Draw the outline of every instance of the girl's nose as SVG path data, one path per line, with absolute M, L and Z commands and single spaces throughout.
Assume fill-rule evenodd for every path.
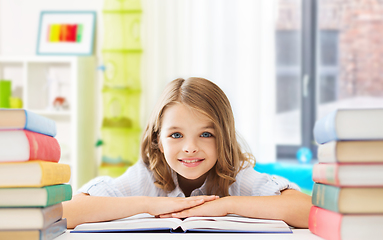
M 199 150 L 197 145 L 195 141 L 191 140 L 187 140 L 183 148 L 183 151 L 188 154 L 192 154 L 198 152 L 198 150 Z

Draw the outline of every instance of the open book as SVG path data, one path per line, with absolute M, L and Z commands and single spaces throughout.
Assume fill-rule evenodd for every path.
M 89 223 L 78 225 L 71 233 L 109 232 L 175 232 L 179 233 L 194 232 L 222 232 L 245 233 L 293 233 L 286 223 L 280 220 L 272 220 L 248 218 L 235 215 L 229 215 L 222 217 L 191 217 L 183 220 L 175 218 L 155 218 L 154 216 L 147 214 L 139 214 L 134 216 L 107 222 Z

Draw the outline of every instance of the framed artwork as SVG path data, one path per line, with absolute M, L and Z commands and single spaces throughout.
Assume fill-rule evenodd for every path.
M 96 12 L 92 11 L 41 11 L 37 45 L 37 55 L 93 55 L 93 50 L 95 29 L 96 17 Z

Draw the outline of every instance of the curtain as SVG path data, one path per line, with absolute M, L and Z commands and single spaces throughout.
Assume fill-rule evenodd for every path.
M 142 123 L 145 124 L 153 107 L 164 87 L 170 81 L 179 77 L 187 78 L 193 76 L 207 78 L 220 86 L 227 95 L 232 105 L 236 122 L 237 131 L 246 144 L 245 149 L 253 154 L 258 162 L 275 162 L 276 150 L 274 135 L 275 97 L 275 57 L 274 42 L 276 5 L 274 0 L 142 0 L 143 10 L 142 29 L 143 55 L 142 80 L 143 84 L 142 115 Z

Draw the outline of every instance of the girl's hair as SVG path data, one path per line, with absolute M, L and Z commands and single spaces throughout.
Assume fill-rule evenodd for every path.
M 147 126 L 143 134 L 141 146 L 141 157 L 148 168 L 153 172 L 155 180 L 155 185 L 169 192 L 175 188 L 170 167 L 167 163 L 163 154 L 160 150 L 158 142 L 161 130 L 161 121 L 166 108 L 176 103 L 184 104 L 201 113 L 208 117 L 214 123 L 218 160 L 215 165 L 211 170 L 208 176 L 207 187 L 207 194 L 213 194 L 221 196 L 229 196 L 228 190 L 230 185 L 235 182 L 235 177 L 240 170 L 246 166 L 245 162 L 249 162 L 252 166 L 255 162 L 251 154 L 243 153 L 237 140 L 233 113 L 228 99 L 222 90 L 214 83 L 206 79 L 193 77 L 186 80 L 181 78 L 174 80 L 167 85 L 151 115 Z

